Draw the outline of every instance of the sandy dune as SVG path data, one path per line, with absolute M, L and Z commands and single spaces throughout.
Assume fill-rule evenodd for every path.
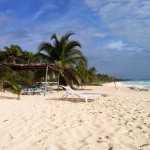
M 81 92 L 98 92 L 108 96 L 102 97 L 98 100 L 91 100 L 86 106 L 84 101 L 77 102 L 76 100 L 72 99 L 57 100 L 57 98 L 63 95 L 64 91 L 62 91 L 51 93 L 45 96 L 41 95 L 22 95 L 20 101 L 16 99 L 16 95 L 6 92 L 0 94 L 0 150 L 150 150 L 150 91 L 144 91 L 134 90 L 124 87 L 119 84 L 117 85 L 118 89 L 115 89 L 114 85 L 108 84 L 110 85 L 86 87 L 86 90 Z

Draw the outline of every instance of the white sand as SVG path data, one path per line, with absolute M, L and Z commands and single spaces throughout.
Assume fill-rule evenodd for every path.
M 97 92 L 108 95 L 105 97 L 101 97 L 101 99 L 92 101 L 85 105 L 85 101 L 67 100 L 55 100 L 65 92 L 63 91 L 51 93 L 45 96 L 39 95 L 25 95 L 21 96 L 21 100 L 16 100 L 16 95 L 7 92 L 3 93 L 0 93 L 0 150 L 150 150 L 150 91 L 141 91 L 133 90 L 119 85 L 117 91 L 114 86 L 109 84 L 104 86 L 98 86 L 86 87 L 86 89 L 94 89 L 83 91 L 84 92 Z

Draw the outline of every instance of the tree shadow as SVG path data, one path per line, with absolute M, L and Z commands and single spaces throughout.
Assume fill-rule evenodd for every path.
M 4 100 L 8 99 L 6 100 L 13 100 L 11 99 L 16 100 L 17 100 L 17 97 L 12 97 L 4 96 L 0 96 L 1 101 L 2 100 L 6 99 Z

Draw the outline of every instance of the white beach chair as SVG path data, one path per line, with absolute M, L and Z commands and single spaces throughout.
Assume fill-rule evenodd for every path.
M 28 94 L 26 95 L 31 94 L 31 91 L 27 88 L 23 88 L 23 86 L 19 84 L 18 85 L 21 89 L 21 94 L 26 94 L 24 95 Z
M 62 87 L 66 90 L 66 93 L 60 98 L 58 99 L 69 97 L 69 96 L 74 97 L 80 98 L 85 100 L 86 101 L 86 105 L 87 103 L 89 98 L 92 97 L 97 97 L 97 98 L 101 97 L 101 94 L 97 93 L 81 93 L 77 92 L 70 88 L 72 87 L 68 86 L 63 86 L 61 84 L 61 88 Z

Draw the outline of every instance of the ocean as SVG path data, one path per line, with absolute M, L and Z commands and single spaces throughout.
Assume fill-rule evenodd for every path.
M 130 81 L 124 81 L 120 83 L 122 83 L 130 86 L 139 87 L 146 88 L 150 89 L 150 80 L 132 80 Z

